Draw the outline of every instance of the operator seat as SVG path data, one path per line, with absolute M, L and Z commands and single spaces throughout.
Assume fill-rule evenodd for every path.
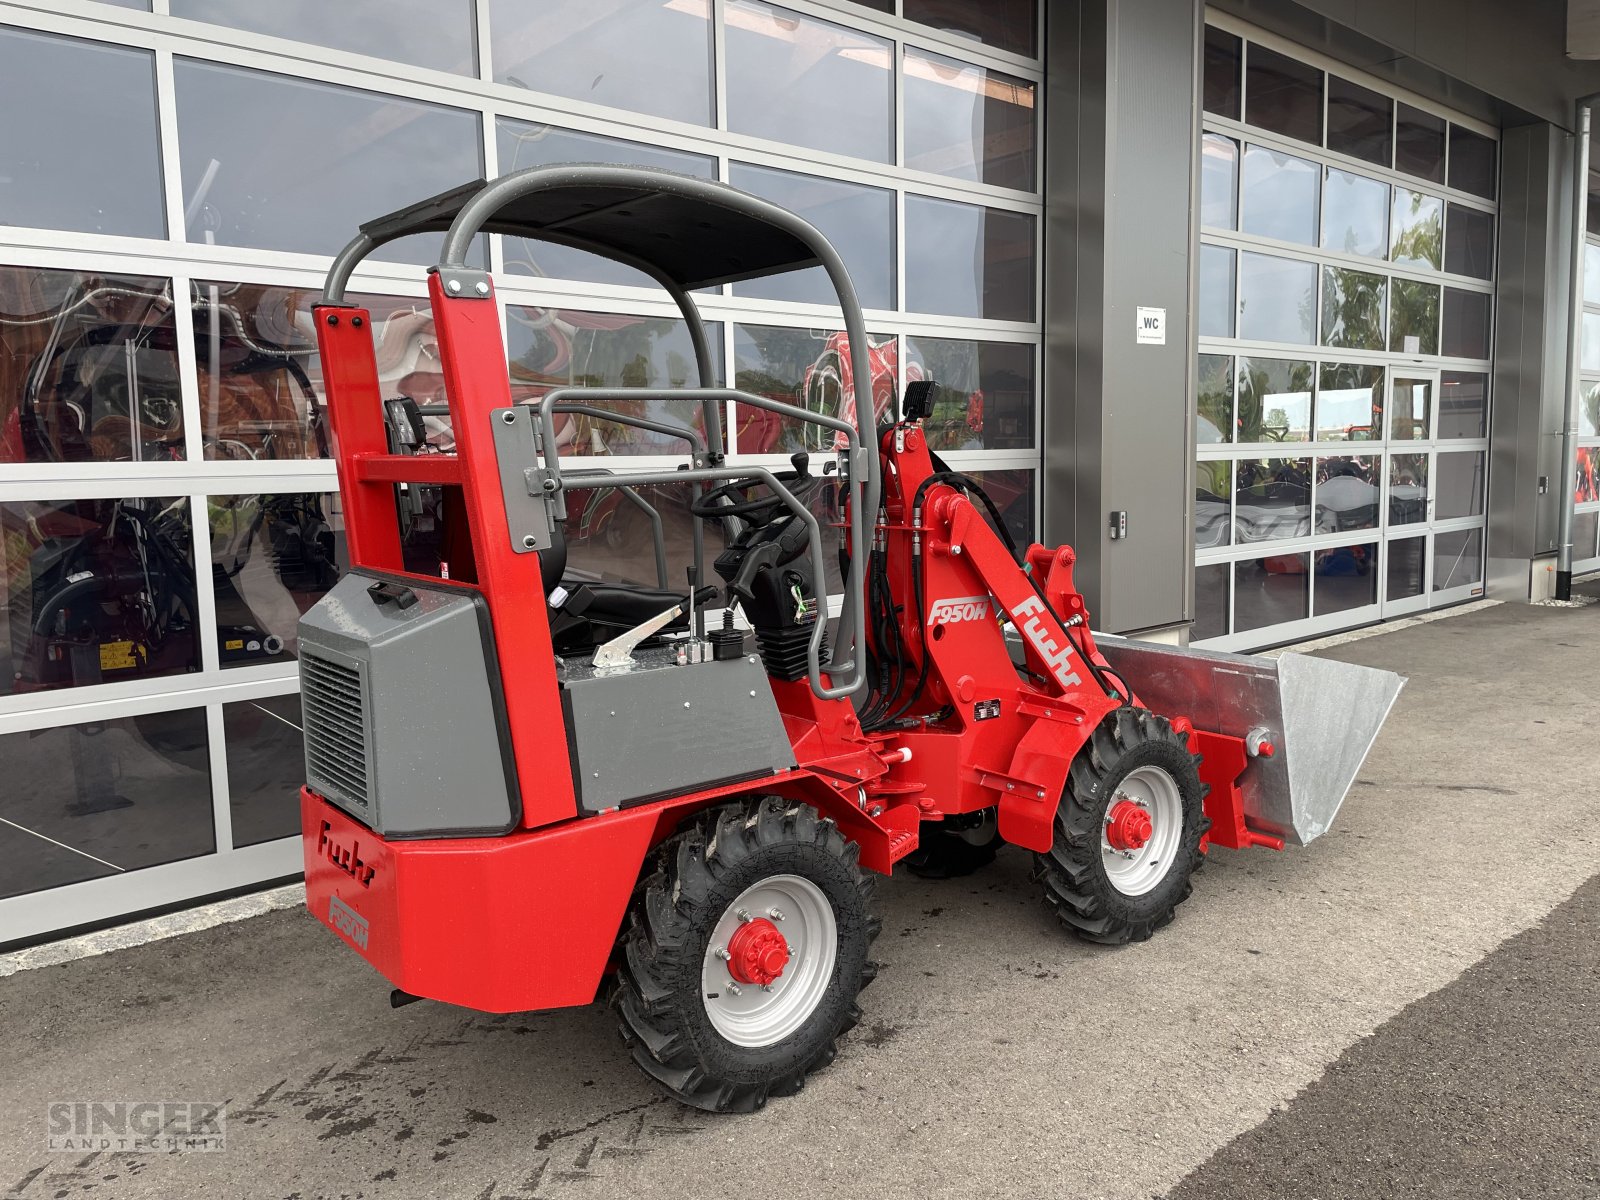
M 550 603 L 548 615 L 556 653 L 583 653 L 676 605 L 682 605 L 685 611 L 668 624 L 663 631 L 678 632 L 688 629 L 688 592 L 638 585 L 565 578 L 568 550 L 565 532 L 559 525 L 554 529 L 551 546 L 539 551 L 541 578 Z M 701 587 L 695 595 L 696 606 L 705 606 L 716 600 L 719 592 L 713 587 Z

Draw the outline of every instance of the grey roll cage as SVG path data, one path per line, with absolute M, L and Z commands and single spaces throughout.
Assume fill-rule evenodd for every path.
M 546 465 L 539 483 L 560 517 L 565 515 L 565 490 L 689 483 L 758 478 L 805 524 L 817 580 L 826 579 L 818 518 L 772 472 L 758 466 L 726 467 L 718 408 L 730 400 L 832 430 L 846 436 L 852 554 L 839 623 L 850 646 L 836 645 L 822 662 L 826 622 L 819 613 L 808 644 L 808 678 L 814 694 L 826 700 L 852 695 L 864 684 L 866 523 L 877 515 L 881 486 L 865 324 L 856 291 L 841 258 L 821 232 L 793 212 L 722 183 L 659 169 L 598 164 L 567 164 L 526 169 L 489 181 L 472 181 L 365 224 L 331 264 L 320 305 L 346 306 L 346 289 L 353 271 L 376 248 L 414 233 L 445 232 L 438 272 L 450 287 L 461 281 L 460 302 L 492 301 L 487 272 L 467 265 L 468 252 L 479 233 L 526 237 L 593 253 L 642 271 L 671 295 L 686 323 L 702 387 L 554 389 L 537 405 Z M 691 291 L 813 267 L 824 269 L 840 304 L 854 372 L 857 425 L 741 390 L 704 386 L 714 375 L 706 329 Z M 695 466 L 688 470 L 612 474 L 561 472 L 554 433 L 554 412 L 584 411 L 581 400 L 687 400 L 701 403 L 706 433 L 703 447 L 694 431 L 604 410 L 604 419 L 688 439 Z M 703 583 L 702 521 L 694 522 L 695 587 Z

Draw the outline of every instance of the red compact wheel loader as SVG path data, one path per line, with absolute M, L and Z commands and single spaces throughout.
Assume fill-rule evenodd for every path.
M 748 1111 L 799 1089 L 859 1018 L 858 993 L 873 977 L 873 879 L 903 861 L 926 875 L 964 874 L 1009 842 L 1035 855 L 1041 894 L 1069 932 L 1101 944 L 1143 940 L 1171 920 L 1208 848 L 1304 844 L 1327 828 L 1400 687 L 1398 676 L 1293 655 L 1274 662 L 1094 636 L 1066 547 L 1016 546 L 979 482 L 941 462 L 923 435 L 934 383 L 908 386 L 897 418 L 878 426 L 868 371 L 853 372 L 853 420 L 710 384 L 715 372 L 694 290 L 801 268 L 821 268 L 836 289 L 851 360 L 869 362 L 863 317 L 845 266 L 823 235 L 791 212 L 722 184 L 649 169 L 570 164 L 473 182 L 366 225 L 335 262 L 315 316 L 353 566 L 299 625 L 307 784 L 301 795 L 308 907 L 392 983 L 396 1004 L 423 997 L 496 1013 L 588 1004 L 605 990 L 635 1062 L 682 1102 L 713 1111 Z M 470 262 L 481 232 L 546 239 L 642 269 L 678 302 L 695 352 L 701 387 L 555 389 L 533 403 L 513 403 L 493 279 Z M 351 272 L 376 246 L 423 231 L 446 235 L 428 282 L 448 405 L 436 412 L 380 387 L 370 314 L 343 299 Z M 595 489 L 617 489 L 650 515 L 660 564 L 660 518 L 639 489 L 685 496 L 693 530 L 689 587 L 644 587 L 579 577 L 567 571 L 569 518 Z M 556 418 L 614 421 L 685 443 L 680 469 L 575 470 L 560 460 Z M 730 403 L 815 427 L 805 444 L 832 447 L 827 463 L 725 462 L 721 418 Z M 400 531 L 420 489 L 434 489 L 449 572 L 410 571 Z M 831 623 L 819 509 L 842 524 L 842 605 Z M 430 447 L 421 418 L 449 416 L 454 453 Z M 659 419 L 667 402 L 699 410 L 701 422 Z M 722 546 L 706 573 L 706 528 Z

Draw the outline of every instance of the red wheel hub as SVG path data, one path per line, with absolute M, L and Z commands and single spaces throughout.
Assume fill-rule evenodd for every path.
M 1113 849 L 1126 852 L 1141 849 L 1149 840 L 1153 831 L 1152 821 L 1148 812 L 1136 803 L 1125 799 L 1117 802 L 1107 813 L 1106 839 Z
M 729 972 L 737 982 L 746 984 L 769 985 L 781 975 L 790 958 L 789 947 L 782 934 L 772 922 L 764 918 L 744 922 L 729 941 Z

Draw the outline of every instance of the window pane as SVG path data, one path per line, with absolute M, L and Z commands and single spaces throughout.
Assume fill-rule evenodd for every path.
M 1443 203 L 1437 198 L 1399 188 L 1394 191 L 1389 260 L 1400 265 L 1441 269 L 1443 240 Z
M 1231 492 L 1230 479 L 1234 464 L 1229 460 L 1201 460 L 1196 463 L 1195 529 L 1196 547 L 1200 549 L 1226 546 L 1232 543 Z
M 1574 558 L 1577 563 L 1582 563 L 1593 558 L 1600 552 L 1597 548 L 1597 537 L 1600 537 L 1600 513 L 1589 512 L 1576 515 L 1574 523 Z
M 535 166 L 580 162 L 656 167 L 710 179 L 717 177 L 717 161 L 711 157 L 628 140 L 560 128 L 556 126 L 499 118 L 496 123 L 498 167 L 502 174 Z M 509 273 L 578 280 L 586 282 L 658 288 L 658 284 L 642 272 L 595 254 L 532 239 L 503 238 L 504 269 Z
M 1316 264 L 1243 251 L 1240 256 L 1240 336 L 1247 340 L 1311 344 L 1315 343 L 1317 271 Z
M 1031 215 L 908 194 L 905 198 L 906 308 L 911 311 L 1024 322 L 1034 320 L 1035 227 Z
M 932 412 L 924 423 L 928 446 L 935 451 L 966 449 L 1027 449 L 1034 445 L 1035 345 L 920 337 L 907 338 L 907 383 L 920 378 L 937 381 Z
M 888 309 L 895 308 L 894 266 L 895 262 L 894 193 L 883 189 L 740 163 L 730 163 L 730 183 L 801 215 L 819 228 L 848 265 L 862 307 Z M 836 305 L 838 301 L 823 269 L 819 267 L 734 285 L 735 293 L 760 298 Z M 947 242 L 941 253 L 955 252 Z
M 1247 55 L 1247 124 L 1315 144 L 1322 142 L 1323 102 L 1323 74 L 1316 68 L 1252 42 Z
M 8 786 L 0 797 L 0 850 L 8 867 L 0 876 L 0 899 L 211 853 L 215 848 L 205 710 L 186 709 L 15 733 L 0 736 L 0 761 L 4 761 Z
M 1496 144 L 1493 139 L 1452 124 L 1449 135 L 1449 186 L 1491 200 L 1496 195 Z
M 184 458 L 184 432 L 170 281 L 152 277 L 90 274 L 34 268 L 0 267 L 0 463 L 62 463 L 96 461 L 170 461 Z
M 1376 568 L 1379 546 L 1375 543 L 1317 549 L 1312 556 L 1315 579 L 1313 602 L 1313 615 L 1321 616 L 1364 608 L 1378 603 L 1378 576 Z
M 847 337 L 841 331 L 768 327 L 742 324 L 734 326 L 735 385 L 738 389 L 798 407 L 855 422 L 854 393 L 843 388 L 844 380 L 852 377 Z M 746 406 L 735 406 L 738 453 L 833 452 L 836 434 L 821 427 Z M 880 424 L 891 419 L 898 393 L 897 341 L 890 335 L 869 335 L 870 380 L 876 416 Z
M 1200 252 L 1200 262 L 1198 332 L 1201 337 L 1232 337 L 1234 333 L 1235 300 L 1235 251 L 1228 247 L 1203 245 Z
M 1480 528 L 1455 532 L 1442 532 L 1434 535 L 1433 556 L 1433 591 L 1441 591 L 1481 583 L 1483 578 L 1483 532 Z
M 1316 403 L 1316 441 L 1372 441 L 1383 437 L 1383 412 L 1384 368 L 1366 364 L 1330 364 L 1322 364 Z
M 1235 432 L 1234 411 L 1234 359 L 1229 355 L 1200 354 L 1198 363 L 1197 380 L 1198 417 L 1195 437 L 1198 444 L 1212 444 L 1233 441 Z
M 1228 633 L 1231 565 L 1226 563 L 1198 566 L 1195 570 L 1195 617 L 1190 632 L 1191 643 L 1224 636 Z
M 1019 469 L 998 471 L 994 470 L 968 472 L 986 492 L 994 503 L 1012 539 L 1020 551 L 1037 538 L 1033 517 L 1035 482 L 1035 471 Z M 985 512 L 985 521 L 993 527 Z
M 300 832 L 298 790 L 304 781 L 301 703 L 297 694 L 255 698 L 222 706 L 233 844 L 237 848 L 296 835 Z
M 1309 614 L 1309 555 L 1303 553 L 1276 555 L 1241 561 L 1235 564 L 1234 634 L 1307 618 Z
M 0 625 L 0 693 L 22 693 L 187 673 L 200 669 L 194 563 L 189 507 L 186 497 L 0 502 L 0 563 L 9 593 L 4 625 Z
M 1032 192 L 1035 187 L 1036 84 L 907 46 L 904 55 L 904 145 L 906 167 Z
M 520 403 L 535 403 L 558 386 L 671 388 L 720 385 L 722 378 L 721 323 L 707 322 L 715 378 L 700 380 L 686 323 L 681 319 L 510 305 L 506 308 L 507 347 L 513 396 Z M 581 415 L 556 414 L 558 451 L 563 455 L 617 455 L 640 454 L 687 455 L 690 444 L 680 438 Z M 659 399 L 621 403 L 592 400 L 591 405 L 705 433 L 703 407 L 696 401 Z
M 1389 541 L 1386 546 L 1388 557 L 1386 588 L 1386 599 L 1392 602 L 1422 595 L 1424 591 L 1424 582 L 1426 537 L 1417 537 L 1406 539 Z
M 1444 119 L 1401 102 L 1397 106 L 1396 170 L 1436 183 L 1444 183 L 1446 123 Z
M 705 126 L 713 123 L 710 0 L 539 0 L 490 0 L 491 51 L 496 82 Z M 663 64 L 670 64 L 670 76 L 663 77 Z
M 1391 165 L 1393 101 L 1388 97 L 1331 74 L 1328 81 L 1327 148 L 1385 167 Z
M 1486 454 L 1480 452 L 1438 453 L 1436 465 L 1436 519 L 1448 519 L 1482 515 L 1484 510 L 1486 479 Z
M 468 75 L 477 74 L 472 0 L 338 0 L 271 0 L 170 0 L 171 15 L 382 58 L 425 68 Z
M 1584 304 L 1600 305 L 1600 246 L 1589 242 L 1585 248 L 1584 269 L 1585 273 L 1584 284 Z
M 728 128 L 737 132 L 860 158 L 888 161 L 893 157 L 891 121 L 894 85 L 891 42 L 754 0 L 727 0 L 725 11 Z
M 151 238 L 166 237 L 157 135 L 153 52 L 0 28 L 0 110 L 10 115 L 0 126 L 0 224 Z
M 1303 442 L 1309 440 L 1311 422 L 1313 366 L 1310 362 L 1277 359 L 1240 357 L 1238 371 L 1238 440 L 1242 442 Z
M 1037 18 L 1035 0 L 986 0 L 981 4 L 974 4 L 967 0 L 903 0 L 902 15 L 907 19 L 1006 51 L 1026 56 L 1036 56 L 1036 30 Z
M 1577 486 L 1575 492 L 1575 503 L 1581 504 L 1594 502 L 1600 499 L 1600 447 L 1581 447 L 1577 453 Z
M 1491 334 L 1491 298 L 1487 293 L 1471 292 L 1446 287 L 1444 291 L 1441 351 L 1444 356 L 1487 360 L 1490 356 Z
M 1585 312 L 1582 318 L 1580 353 L 1580 366 L 1583 371 L 1600 371 L 1600 315 Z
M 1438 353 L 1440 288 L 1433 285 L 1394 277 L 1391 288 L 1390 350 L 1397 353 L 1434 355 Z
M 1426 440 L 1430 435 L 1433 383 L 1428 379 L 1414 379 L 1396 376 L 1392 382 L 1390 439 L 1396 441 Z
M 1326 249 L 1381 259 L 1387 255 L 1390 190 L 1387 184 L 1348 172 L 1328 168 L 1325 176 L 1322 245 Z
M 1429 493 L 1429 455 L 1424 454 L 1398 454 L 1390 456 L 1389 507 L 1389 522 L 1391 526 L 1421 523 L 1427 520 Z
M 208 497 L 212 575 L 216 607 L 216 639 L 223 669 L 297 659 L 297 622 L 328 591 L 349 566 L 343 514 L 336 495 L 316 493 L 216 496 Z
M 1205 31 L 1204 66 L 1204 110 L 1229 119 L 1239 119 L 1241 94 L 1240 76 L 1243 51 L 1241 38 L 1225 31 L 1208 26 Z
M 174 65 L 188 241 L 330 255 L 337 253 L 364 222 L 483 174 L 478 120 L 473 113 L 324 84 L 178 58 Z M 426 234 L 393 243 L 375 252 L 374 258 L 425 264 L 436 262 L 443 234 Z
M 1494 215 L 1452 203 L 1448 207 L 1445 247 L 1446 251 L 1445 270 L 1486 280 L 1492 278 L 1494 246 Z M 1589 269 L 1590 255 L 1586 252 L 1585 292 L 1588 297 L 1590 280 Z M 1596 290 L 1600 293 L 1600 279 L 1596 279 Z M 1600 302 L 1600 295 L 1596 295 L 1596 302 Z
M 1237 226 L 1237 202 L 1239 146 L 1235 140 L 1221 135 L 1207 133 L 1202 138 L 1201 225 L 1234 230 Z
M 1316 243 L 1320 170 L 1313 162 L 1250 144 L 1245 150 L 1242 171 L 1242 230 L 1247 233 L 1310 245 Z
M 1445 439 L 1486 437 L 1488 433 L 1488 404 L 1487 399 L 1488 375 L 1479 373 L 1445 372 L 1442 377 L 1438 438 Z
M 1383 350 L 1385 346 L 1386 310 L 1386 281 L 1385 276 L 1336 267 L 1324 267 L 1322 298 L 1322 344 L 1331 347 Z
M 199 377 L 203 454 L 206 459 L 245 461 L 322 458 L 331 457 L 325 393 L 309 310 L 321 295 L 321 286 L 298 288 L 200 280 L 193 284 L 194 339 Z M 443 379 L 429 305 L 425 299 L 351 293 L 346 301 L 371 310 L 380 383 L 385 398 L 408 396 L 420 403 L 443 403 Z M 434 433 L 448 429 L 444 422 L 428 418 Z
M 1580 436 L 1589 437 L 1600 435 L 1600 383 L 1585 381 L 1578 411 L 1578 428 Z
M 1377 528 L 1379 524 L 1381 497 L 1381 458 L 1373 456 L 1321 458 L 1317 460 L 1315 530 L 1318 534 Z

